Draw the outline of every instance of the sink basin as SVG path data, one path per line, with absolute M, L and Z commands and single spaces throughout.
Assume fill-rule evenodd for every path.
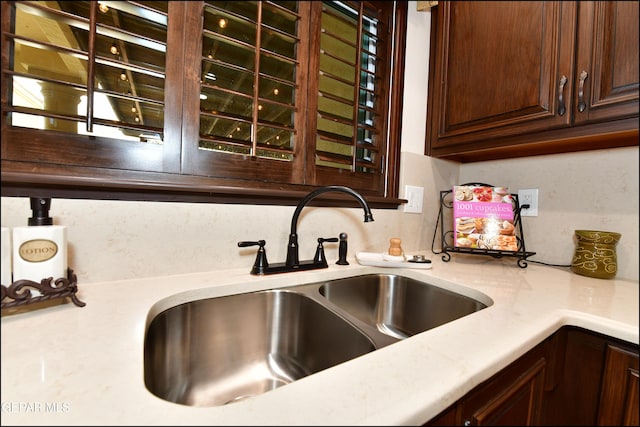
M 487 307 L 487 305 L 472 298 L 424 282 L 401 276 L 389 274 L 371 274 L 334 280 L 322 285 L 319 289 L 320 293 L 331 302 L 354 317 L 388 335 L 402 339 L 447 323 Z
M 145 385 L 156 396 L 172 402 L 193 406 L 217 406 L 260 394 L 322 370 L 375 350 L 375 346 L 369 338 L 337 315 L 303 294 L 281 290 L 270 290 L 194 301 L 170 308 L 154 317 L 147 330 L 144 347 Z
M 455 320 L 487 307 L 492 302 L 486 295 L 481 298 L 484 302 L 424 282 L 393 274 L 369 274 L 347 278 L 192 301 L 166 309 L 149 320 L 144 343 L 144 378 L 147 389 L 164 400 L 191 406 L 219 406 L 264 393 L 304 377 L 358 357 L 416 334 Z

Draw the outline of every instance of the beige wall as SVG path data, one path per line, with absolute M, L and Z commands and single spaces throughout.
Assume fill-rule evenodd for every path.
M 405 184 L 425 187 L 424 209 L 422 214 L 404 213 L 402 207 L 397 210 L 374 210 L 374 223 L 364 223 L 361 209 L 304 208 L 298 226 L 301 259 L 312 258 L 318 237 L 333 237 L 344 231 L 349 235 L 349 256 L 358 251 L 384 252 L 388 247 L 389 237 L 401 237 L 404 251 L 431 255 L 431 243 L 438 211 L 439 191 L 464 182 L 483 182 L 508 187 L 513 191 L 523 188 L 539 188 L 540 197 L 538 217 L 525 217 L 523 221 L 527 250 L 537 252 L 533 259 L 556 264 L 569 264 L 574 247 L 573 230 L 581 228 L 622 232 L 623 236 L 618 246 L 618 278 L 638 279 L 638 147 L 467 164 L 461 165 L 424 156 L 429 26 L 429 12 L 416 12 L 415 2 L 410 2 L 409 12 L 401 177 L 401 196 Z M 97 201 L 53 199 L 51 212 L 55 223 L 68 226 L 69 263 L 78 276 L 79 283 L 86 283 L 197 272 L 230 268 L 251 268 L 255 257 L 255 248 L 237 248 L 238 240 L 267 240 L 267 255 L 270 262 L 284 261 L 293 206 L 214 205 L 181 203 Z M 1 201 L 2 227 L 25 226 L 30 211 L 28 199 L 3 197 Z M 337 246 L 327 244 L 326 256 L 330 263 L 337 258 Z

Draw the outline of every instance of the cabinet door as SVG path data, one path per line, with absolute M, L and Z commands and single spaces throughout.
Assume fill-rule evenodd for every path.
M 508 377 L 504 378 L 486 391 L 482 391 L 465 399 L 462 408 L 463 425 L 503 425 L 507 426 L 522 425 L 540 425 L 540 420 L 546 361 L 541 358 L 515 379 Z
M 499 145 L 499 138 L 553 128 L 566 127 L 570 125 L 572 75 L 575 26 L 575 2 L 481 2 L 461 1 L 440 3 L 436 12 L 437 28 L 433 49 L 435 60 L 432 69 L 434 78 L 430 80 L 430 119 L 428 128 L 430 147 L 438 153 L 446 154 L 448 147 L 470 145 L 482 141 L 482 146 L 493 147 Z
M 627 426 L 638 425 L 640 420 L 638 402 L 639 396 L 639 356 L 637 352 L 632 352 L 616 346 L 609 344 L 606 351 L 606 358 L 599 406 L 598 425 L 622 425 Z
M 577 57 L 576 68 L 574 110 L 576 124 L 616 119 L 638 115 L 639 85 L 639 2 L 612 2 L 578 2 L 579 20 L 577 42 Z
M 539 425 L 541 421 L 541 413 L 546 367 L 546 359 L 538 354 L 542 347 L 534 350 L 472 391 L 460 400 L 423 425 L 429 426 L 462 425 L 503 425 L 507 426 L 522 425 Z

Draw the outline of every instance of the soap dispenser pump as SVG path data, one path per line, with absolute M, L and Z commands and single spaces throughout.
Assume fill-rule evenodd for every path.
M 66 226 L 53 225 L 53 220 L 49 214 L 51 203 L 51 198 L 30 197 L 30 206 L 33 214 L 28 220 L 28 227 L 14 227 L 13 232 L 13 281 L 25 279 L 40 283 L 44 279 L 51 278 L 55 279 L 67 277 L 67 247 Z
M 32 212 L 32 216 L 28 220 L 28 226 L 48 226 L 53 225 L 53 219 L 49 216 L 49 212 L 51 205 L 51 198 L 39 198 L 33 197 L 29 199 Z

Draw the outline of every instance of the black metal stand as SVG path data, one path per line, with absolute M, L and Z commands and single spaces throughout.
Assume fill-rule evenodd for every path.
M 442 260 L 446 262 L 450 261 L 451 257 L 451 253 L 464 253 L 490 256 L 495 258 L 508 257 L 513 257 L 518 258 L 517 263 L 520 268 L 527 268 L 526 258 L 535 254 L 535 252 L 526 252 L 521 217 L 521 209 L 529 205 L 519 206 L 518 194 L 511 194 L 514 207 L 514 226 L 516 230 L 517 251 L 511 251 L 462 247 L 455 247 L 454 242 L 456 237 L 455 231 L 444 227 L 444 209 L 453 209 L 453 190 L 448 190 L 440 191 L 440 206 L 432 243 L 432 252 L 437 255 L 442 254 Z M 440 227 L 441 251 L 436 251 L 434 247 L 435 242 L 438 231 Z M 462 186 L 494 186 L 482 183 L 467 183 Z
M 76 295 L 78 290 L 77 285 L 77 278 L 70 267 L 67 272 L 67 278 L 59 278 L 55 280 L 51 277 L 43 279 L 39 283 L 29 280 L 18 280 L 14 282 L 9 286 L 1 285 L 1 307 L 2 309 L 30 304 L 60 298 L 64 298 L 69 297 L 76 306 L 82 307 L 87 304 L 78 299 Z M 40 295 L 34 297 L 30 288 L 39 291 Z

